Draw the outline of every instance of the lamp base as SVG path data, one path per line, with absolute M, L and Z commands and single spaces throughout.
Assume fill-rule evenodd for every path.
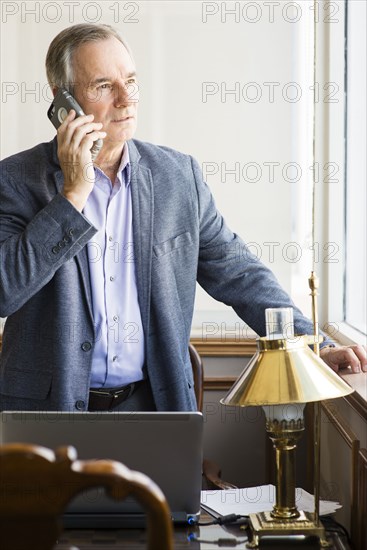
M 299 518 L 288 520 L 282 520 L 274 519 L 271 515 L 271 511 L 254 514 L 250 514 L 250 526 L 252 533 L 252 540 L 246 544 L 247 548 L 255 549 L 259 547 L 260 538 L 267 536 L 307 535 L 306 536 L 314 535 L 318 537 L 320 541 L 320 547 L 325 548 L 330 546 L 326 539 L 325 531 L 322 525 L 316 525 L 313 519 L 313 515 L 309 513 L 301 511 Z

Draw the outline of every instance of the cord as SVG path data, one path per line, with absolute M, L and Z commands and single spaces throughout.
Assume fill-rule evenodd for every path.
M 342 534 L 346 539 L 349 545 L 351 545 L 351 541 L 350 536 L 346 528 L 341 524 L 336 521 L 333 517 L 329 516 L 321 516 L 320 519 L 325 528 L 327 532 L 334 532 L 340 534 Z
M 188 537 L 188 541 L 191 542 L 197 542 L 205 544 L 214 544 L 218 546 L 219 547 L 235 547 L 248 541 L 248 539 L 242 539 L 242 540 L 234 538 L 222 538 L 215 540 L 206 540 L 199 538 L 194 534 L 190 534 Z
M 249 516 L 244 515 L 230 514 L 229 515 L 221 516 L 218 517 L 209 522 L 202 522 L 198 521 L 195 517 L 190 517 L 187 522 L 191 525 L 206 526 L 218 524 L 219 525 L 224 525 L 234 523 L 241 519 L 246 520 L 247 520 Z

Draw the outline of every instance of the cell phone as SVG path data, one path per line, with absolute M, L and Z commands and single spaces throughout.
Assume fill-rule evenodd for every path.
M 67 90 L 60 88 L 55 96 L 53 101 L 47 112 L 48 117 L 51 121 L 56 129 L 62 124 L 71 109 L 74 109 L 77 117 L 81 116 L 85 114 L 81 107 L 72 95 Z M 91 150 L 92 160 L 94 161 L 103 145 L 103 139 L 99 139 L 93 143 Z

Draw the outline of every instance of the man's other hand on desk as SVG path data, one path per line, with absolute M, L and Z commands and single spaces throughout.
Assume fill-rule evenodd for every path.
M 367 354 L 366 347 L 361 345 L 353 345 L 351 346 L 325 347 L 320 350 L 320 356 L 333 370 L 337 372 L 341 369 L 350 367 L 353 373 L 367 372 Z

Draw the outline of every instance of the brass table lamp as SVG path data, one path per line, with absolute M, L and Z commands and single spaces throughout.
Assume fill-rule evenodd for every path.
M 350 394 L 353 390 L 307 346 L 315 340 L 311 336 L 293 336 L 293 310 L 290 308 L 266 310 L 267 322 L 267 337 L 259 338 L 257 352 L 221 403 L 230 406 L 263 406 L 266 416 L 266 428 L 275 448 L 276 468 L 276 501 L 272 510 L 250 515 L 250 520 L 253 536 L 252 541 L 246 545 L 250 548 L 257 548 L 262 536 L 313 535 L 319 537 L 321 546 L 327 546 L 324 529 L 317 515 L 298 510 L 295 501 L 295 449 L 304 429 L 303 409 L 306 403 L 341 397 Z

